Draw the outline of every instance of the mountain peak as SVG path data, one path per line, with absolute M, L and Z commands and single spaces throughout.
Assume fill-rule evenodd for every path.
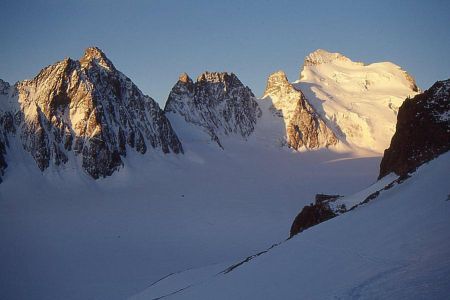
M 261 111 L 251 90 L 240 81 L 235 74 L 224 72 L 205 72 L 198 76 L 196 83 L 192 83 L 186 73 L 182 74 L 170 93 L 164 109 L 166 113 L 170 113 L 169 118 L 174 118 L 174 114 L 182 117 L 184 121 L 200 129 L 200 132 L 205 132 L 219 147 L 223 148 L 221 141 L 222 136 L 229 135 L 236 135 L 245 139 L 254 131 L 257 120 L 261 115 Z M 185 124 L 176 121 L 174 126 L 181 126 L 174 129 L 180 132 L 187 133 Z M 189 139 L 193 138 L 189 135 L 196 133 L 191 132 L 185 136 Z
M 305 66 L 311 66 L 330 63 L 337 60 L 340 61 L 348 62 L 352 62 L 350 59 L 343 55 L 339 53 L 335 52 L 336 53 L 330 52 L 322 49 L 318 49 L 306 56 L 304 63 Z
M 166 117 L 155 101 L 141 92 L 128 77 L 118 71 L 99 48 L 91 47 L 86 50 L 83 56 L 78 62 L 67 58 L 43 69 L 33 79 L 20 82 L 17 86 L 17 94 L 20 112 L 18 122 L 20 122 L 20 131 L 18 135 L 22 142 L 24 150 L 30 153 L 40 170 L 43 171 L 52 165 L 57 166 L 76 160 L 81 163 L 82 167 L 92 178 L 107 177 L 124 165 L 122 158 L 134 149 L 137 153 L 144 154 L 151 148 L 160 150 L 164 153 L 182 153 L 182 146 Z
M 94 62 L 105 68 L 109 70 L 114 69 L 112 62 L 108 59 L 104 53 L 100 48 L 94 46 L 92 47 L 88 47 L 85 51 L 83 57 L 79 60 L 83 67 L 84 66 L 92 62 Z
M 210 72 L 206 71 L 199 76 L 198 75 L 197 82 L 209 82 L 213 83 L 222 82 L 227 82 L 231 80 L 238 79 L 234 73 L 222 72 Z
M 9 88 L 10 88 L 10 84 L 8 82 L 4 81 L 1 78 L 0 80 L 0 95 L 2 94 L 6 94 Z
M 269 75 L 269 80 L 274 79 L 280 80 L 288 82 L 287 76 L 285 72 L 283 70 L 279 70 Z
M 100 48 L 93 46 L 94 47 L 89 47 L 85 49 L 84 55 L 83 57 L 87 59 L 95 58 L 97 59 L 106 58 L 105 54 L 103 52 Z
M 274 89 L 277 90 L 282 87 L 289 88 L 291 88 L 291 85 L 288 80 L 287 76 L 284 71 L 280 70 L 269 75 L 264 93 L 264 97 L 274 92 Z
M 192 80 L 187 73 L 184 73 L 180 74 L 179 78 L 179 82 L 186 83 L 192 83 Z

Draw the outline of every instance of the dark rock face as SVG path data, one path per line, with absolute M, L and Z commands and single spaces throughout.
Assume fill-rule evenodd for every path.
M 311 227 L 335 217 L 338 214 L 330 208 L 329 203 L 341 197 L 337 195 L 327 195 L 317 194 L 316 197 L 316 202 L 307 206 L 303 207 L 302 211 L 295 218 L 292 224 L 290 234 L 290 238 L 297 234 Z
M 436 157 L 441 154 L 450 150 L 450 79 L 436 82 L 432 87 L 423 93 L 418 95 L 411 99 L 407 99 L 402 105 L 399 110 L 397 121 L 396 132 L 393 137 L 389 148 L 385 151 L 384 156 L 381 162 L 379 179 L 392 172 L 403 176 L 413 171 L 422 164 Z
M 264 98 L 272 100 L 273 112 L 284 119 L 286 130 L 286 137 L 288 146 L 294 149 L 298 150 L 302 148 L 311 149 L 316 149 L 322 147 L 328 147 L 337 144 L 338 140 L 334 133 L 326 124 L 315 110 L 309 103 L 302 92 L 296 89 L 288 80 L 285 73 L 281 70 L 270 75 L 267 84 Z
M 31 154 L 41 171 L 53 164 L 58 165 L 68 162 L 71 151 L 81 158 L 82 167 L 94 178 L 109 176 L 123 164 L 121 157 L 127 155 L 127 147 L 143 154 L 150 148 L 159 149 L 165 153 L 183 153 L 182 146 L 165 115 L 154 100 L 144 94 L 132 83 L 130 79 L 117 70 L 112 63 L 99 48 L 87 48 L 83 57 L 78 61 L 66 59 L 43 69 L 34 79 L 22 81 L 15 87 L 20 108 L 15 113 L 21 141 L 25 150 Z
M 183 73 L 169 95 L 164 111 L 167 113 L 178 114 L 187 122 L 201 127 L 218 145 L 222 147 L 220 136 L 225 135 L 235 134 L 245 139 L 254 131 L 257 120 L 261 115 L 261 111 L 257 103 L 254 95 L 248 87 L 244 86 L 234 73 L 205 72 L 198 77 L 195 83 L 191 80 L 187 74 Z

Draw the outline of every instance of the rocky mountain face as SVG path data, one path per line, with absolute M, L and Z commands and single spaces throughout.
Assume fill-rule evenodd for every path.
M 8 165 L 6 159 L 6 152 L 9 146 L 9 141 L 8 136 L 15 133 L 15 128 L 13 115 L 11 111 L 9 100 L 11 97 L 13 92 L 13 88 L 6 82 L 0 79 L 0 182 L 2 181 L 2 177 Z
M 311 203 L 310 205 L 304 207 L 296 217 L 293 222 L 291 226 L 290 233 L 290 238 L 297 234 L 311 227 L 326 221 L 337 216 L 340 213 L 345 211 L 345 207 L 341 208 L 343 211 L 335 211 L 330 207 L 329 203 L 334 201 L 342 196 L 337 195 L 331 195 L 317 194 L 316 196 L 315 203 Z
M 418 95 L 413 98 L 406 99 L 400 108 L 398 113 L 396 131 L 392 139 L 390 146 L 385 152 L 380 167 L 379 179 L 390 173 L 394 172 L 399 175 L 405 175 L 410 172 L 415 170 L 420 165 L 436 157 L 441 154 L 450 150 L 450 79 L 446 80 L 437 82 L 429 89 L 423 93 Z
M 355 62 L 340 53 L 334 53 L 319 49 L 306 56 L 299 80 L 293 83 L 294 87 L 302 92 L 310 104 L 333 131 L 339 140 L 353 148 L 367 149 L 372 152 L 381 153 L 388 147 L 391 138 L 395 131 L 396 118 L 398 110 L 405 98 L 417 94 L 418 88 L 413 78 L 398 66 L 389 62 L 374 63 L 367 65 L 361 62 Z
M 223 147 L 219 136 L 233 134 L 241 137 L 245 139 L 254 131 L 257 120 L 261 115 L 261 111 L 251 90 L 242 84 L 234 73 L 205 72 L 199 76 L 194 83 L 186 73 L 181 75 L 178 81 L 172 89 L 167 100 L 164 110 L 168 115 L 177 115 L 183 118 L 188 123 L 198 126 L 205 132 L 221 147 Z
M 44 69 L 33 79 L 20 82 L 15 87 L 15 96 L 19 104 L 17 110 L 8 112 L 14 115 L 14 123 L 18 130 L 17 134 L 25 150 L 30 153 L 41 170 L 48 168 L 51 164 L 60 165 L 68 162 L 71 153 L 80 158 L 83 169 L 94 178 L 109 176 L 123 164 L 121 157 L 126 156 L 130 148 L 142 154 L 152 148 L 159 149 L 166 153 L 179 153 L 183 151 L 182 146 L 165 115 L 154 100 L 144 94 L 132 83 L 130 79 L 117 70 L 112 63 L 100 49 L 93 47 L 86 50 L 83 57 L 78 61 L 68 58 Z M 2 123 L 9 123 L 8 119 Z
M 327 125 L 323 119 L 311 105 L 301 91 L 296 89 L 288 80 L 284 71 L 278 71 L 269 76 L 263 98 L 267 101 L 272 101 L 272 106 L 271 110 L 274 115 L 282 118 L 286 129 L 286 141 L 289 147 L 298 150 L 302 148 L 310 149 L 314 149 L 322 147 L 327 147 L 337 144 L 338 140 L 333 132 Z

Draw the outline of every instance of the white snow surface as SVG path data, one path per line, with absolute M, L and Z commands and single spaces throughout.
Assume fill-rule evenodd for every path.
M 41 173 L 30 155 L 26 153 L 16 139 L 11 139 L 11 150 L 7 154 L 9 165 L 0 188 L 0 299 L 124 299 L 144 290 L 157 280 L 172 273 L 209 266 L 215 271 L 214 265 L 223 267 L 246 257 L 288 237 L 292 221 L 303 206 L 312 202 L 316 193 L 350 194 L 370 185 L 376 179 L 380 157 L 368 157 L 355 153 L 324 150 L 300 153 L 281 146 L 276 142 L 284 128 L 283 123 L 271 117 L 264 111 L 256 131 L 245 141 L 231 137 L 223 137 L 224 150 L 220 149 L 205 133 L 197 130 L 183 136 L 184 155 L 164 154 L 155 150 L 142 155 L 132 152 L 124 158 L 125 167 L 106 179 L 92 180 L 73 159 L 58 168 L 52 166 Z M 265 111 L 268 103 L 261 106 Z
M 226 273 L 218 271 L 218 266 L 211 266 L 186 273 L 172 274 L 131 298 L 135 300 L 162 297 L 166 299 L 447 299 L 450 292 L 450 181 L 448 176 L 450 168 L 450 152 L 417 169 L 411 178 L 384 191 L 374 200 L 347 213 L 313 227 Z M 374 184 L 372 189 L 377 190 L 396 177 L 391 176 Z M 365 192 L 355 194 L 362 202 L 365 196 Z
M 301 90 L 310 103 L 328 124 L 337 134 L 340 139 L 354 147 L 364 148 L 381 154 L 388 147 L 395 130 L 397 113 L 400 106 L 407 97 L 417 94 L 414 90 L 416 86 L 413 78 L 398 66 L 389 62 L 383 62 L 366 65 L 360 62 L 354 62 L 340 53 L 332 53 L 319 49 L 307 56 L 299 79 L 293 84 L 296 88 Z

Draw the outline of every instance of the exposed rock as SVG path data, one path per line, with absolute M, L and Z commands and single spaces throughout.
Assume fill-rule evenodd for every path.
M 264 98 L 272 102 L 274 114 L 283 118 L 285 122 L 287 143 L 291 147 L 297 150 L 302 148 L 311 149 L 322 147 L 327 147 L 337 144 L 338 140 L 333 132 L 310 104 L 301 91 L 295 89 L 293 85 L 288 80 L 285 73 L 281 70 L 270 75 L 268 79 L 266 89 L 264 94 Z
M 198 77 L 195 84 L 186 73 L 182 74 L 170 93 L 164 109 L 166 113 L 176 114 L 184 118 L 186 122 L 199 126 L 203 130 L 210 136 L 212 140 L 222 147 L 220 136 L 225 135 L 235 134 L 245 139 L 254 131 L 257 120 L 261 115 L 261 111 L 251 90 L 242 84 L 235 74 L 231 73 L 205 72 Z
M 9 93 L 10 85 L 9 83 L 1 79 L 0 80 L 0 95 L 7 95 Z
M 99 48 L 87 48 L 83 57 L 78 62 L 69 58 L 43 69 L 34 79 L 19 82 L 16 87 L 20 108 L 15 112 L 20 131 L 20 136 L 24 149 L 32 155 L 41 171 L 53 164 L 58 165 L 68 162 L 70 150 L 81 157 L 81 165 L 94 178 L 109 176 L 123 164 L 121 157 L 127 155 L 127 148 L 133 148 L 138 152 L 143 154 L 150 148 L 160 149 L 165 153 L 171 152 L 178 153 L 182 152 L 182 146 L 165 115 L 154 100 L 144 94 L 132 83 L 130 79 L 117 70 L 112 63 Z
M 305 206 L 299 214 L 295 218 L 290 230 L 290 237 L 291 237 L 311 227 L 328 220 L 336 216 L 332 209 L 325 203 L 317 203 L 308 205 L 310 206 Z
M 11 111 L 10 103 L 8 103 L 13 89 L 8 83 L 0 79 L 0 182 L 2 182 L 2 177 L 8 165 L 6 159 L 7 150 L 9 146 L 9 135 L 14 134 L 16 130 L 14 122 L 14 117 Z
M 385 151 L 384 156 L 381 162 L 379 179 L 390 173 L 394 172 L 399 175 L 405 175 L 414 170 L 423 163 L 427 162 L 441 154 L 450 150 L 450 79 L 447 80 L 436 82 L 432 87 L 423 93 L 415 96 L 414 98 L 405 100 L 399 110 L 397 121 L 396 131 L 391 141 L 390 147 Z

